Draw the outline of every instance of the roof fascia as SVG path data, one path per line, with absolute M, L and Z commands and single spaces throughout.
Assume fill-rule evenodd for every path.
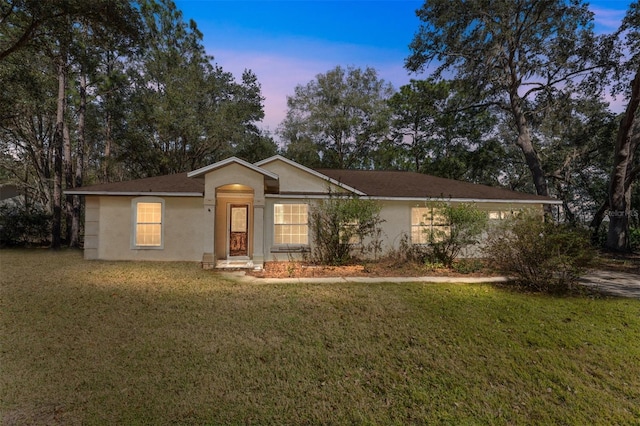
M 561 205 L 563 201 L 555 200 L 538 200 L 532 199 L 528 200 L 518 199 L 519 200 L 511 199 L 506 199 L 460 198 L 427 197 L 391 197 L 371 196 L 366 198 L 383 201 L 440 201 L 455 202 L 478 203 L 494 203 L 517 204 L 542 204 Z
M 390 197 L 368 196 L 364 196 L 361 198 L 382 201 L 400 201 L 417 202 L 440 201 L 454 202 L 477 203 L 489 203 L 512 204 L 542 204 L 561 205 L 563 201 L 551 200 L 527 200 L 493 199 L 452 198 L 410 197 Z M 298 194 L 265 194 L 265 198 L 280 198 L 303 199 L 318 199 L 329 198 L 330 194 L 314 194 L 310 195 Z
M 273 179 L 278 180 L 278 175 L 267 170 L 263 169 L 256 165 L 247 162 L 243 160 L 236 157 L 229 157 L 229 158 L 187 173 L 187 177 L 191 178 L 201 176 L 216 169 L 221 168 L 228 165 L 233 163 L 238 164 L 263 175 L 269 177 Z
M 63 192 L 64 194 L 73 195 L 94 195 L 117 196 L 162 196 L 185 197 L 203 197 L 203 193 L 199 192 L 172 192 L 130 191 L 80 191 L 68 190 Z
M 340 182 L 321 173 L 300 164 L 284 157 L 280 155 L 275 155 L 273 156 L 255 163 L 256 166 L 260 167 L 271 162 L 278 160 L 282 161 L 291 166 L 299 169 L 323 180 L 326 180 L 335 185 L 350 192 L 354 193 L 361 196 L 365 196 L 365 193 L 357 189 L 345 184 Z

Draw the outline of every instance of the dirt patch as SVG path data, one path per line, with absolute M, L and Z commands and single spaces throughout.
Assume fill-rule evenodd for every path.
M 464 272 L 452 268 L 432 267 L 411 263 L 395 264 L 385 261 L 335 266 L 314 265 L 302 262 L 281 262 L 271 261 L 265 263 L 262 270 L 248 272 L 249 275 L 262 278 L 298 278 L 321 277 L 389 277 L 400 276 L 407 277 L 432 276 L 489 277 L 497 274 L 478 261 L 468 267 L 461 264 L 457 267 Z
M 636 274 L 640 275 L 640 253 L 619 253 L 601 252 L 597 264 L 597 268 L 599 269 Z

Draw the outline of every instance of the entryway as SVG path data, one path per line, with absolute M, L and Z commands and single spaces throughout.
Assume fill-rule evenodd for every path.
M 248 219 L 249 215 L 248 204 L 230 204 L 229 223 L 228 254 L 230 258 L 239 257 L 248 257 L 249 227 Z

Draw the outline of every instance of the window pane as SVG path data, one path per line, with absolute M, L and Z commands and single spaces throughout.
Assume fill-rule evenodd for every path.
M 135 242 L 136 246 L 161 246 L 162 222 L 162 203 L 150 202 L 141 202 L 136 204 L 136 227 Z
M 157 223 L 161 222 L 161 203 L 137 203 L 137 223 Z
M 136 245 L 141 246 L 161 246 L 161 224 L 138 224 L 136 228 Z
M 233 207 L 231 210 L 231 232 L 247 232 L 247 207 Z
M 446 225 L 446 218 L 442 212 L 441 210 L 435 209 L 434 208 L 432 223 L 435 226 L 442 225 Z
M 274 207 L 274 243 L 283 245 L 288 244 L 297 244 L 304 245 L 308 244 L 308 208 L 307 204 L 276 204 Z
M 412 208 L 411 212 L 412 216 L 412 220 L 411 224 L 414 225 L 418 225 L 422 223 L 426 223 L 429 219 L 428 215 L 429 213 L 429 209 L 425 208 Z

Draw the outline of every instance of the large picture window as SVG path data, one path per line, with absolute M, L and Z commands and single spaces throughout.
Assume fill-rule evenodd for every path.
M 443 213 L 439 208 L 425 207 L 415 207 L 411 209 L 411 240 L 413 244 L 429 244 L 432 234 L 436 241 L 449 231 L 449 226 Z
M 135 216 L 134 221 L 134 225 L 133 246 L 137 248 L 161 248 L 163 244 L 162 238 L 163 214 L 163 204 L 161 200 L 157 201 L 149 200 L 134 200 L 133 207 Z
M 308 204 L 275 204 L 274 209 L 274 243 L 277 245 L 308 245 Z

